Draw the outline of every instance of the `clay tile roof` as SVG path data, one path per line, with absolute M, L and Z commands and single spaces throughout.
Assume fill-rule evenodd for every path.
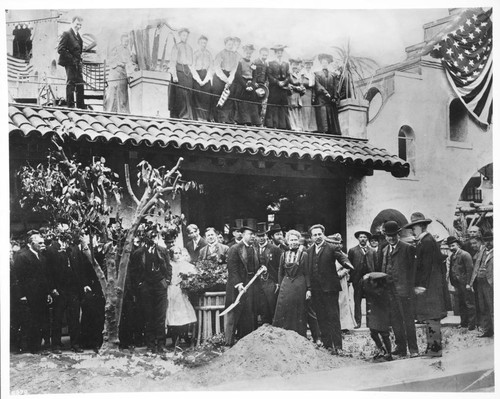
M 267 156 L 288 158 L 293 157 L 312 159 L 347 165 L 357 165 L 368 168 L 389 171 L 400 178 L 409 174 L 409 164 L 395 155 L 391 155 L 384 149 L 375 147 L 367 141 L 323 134 L 303 133 L 262 128 L 153 117 L 149 118 L 127 115 L 56 107 L 55 108 L 11 103 L 9 107 L 9 133 L 26 136 L 34 134 L 68 134 L 71 139 L 110 142 L 121 144 L 130 143 L 137 146 L 182 147 L 187 149 L 217 152 L 260 154 Z

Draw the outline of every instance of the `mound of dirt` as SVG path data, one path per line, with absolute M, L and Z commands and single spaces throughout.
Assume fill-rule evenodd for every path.
M 264 325 L 258 329 L 240 340 L 231 348 L 224 352 L 222 356 L 203 368 L 204 379 L 210 381 L 210 385 L 215 385 L 227 381 L 243 379 L 247 380 L 279 375 L 284 376 L 336 368 L 346 364 L 352 365 L 359 362 L 355 359 L 336 356 L 332 356 L 327 350 L 317 348 L 312 342 L 293 331 L 286 330 L 268 325 Z

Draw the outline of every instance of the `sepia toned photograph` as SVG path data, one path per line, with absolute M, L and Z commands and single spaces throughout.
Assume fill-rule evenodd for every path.
M 2 393 L 10 396 L 57 394 L 202 391 L 296 391 L 445 392 L 494 394 L 493 161 L 493 7 L 336 9 L 294 2 L 274 8 L 165 5 L 159 8 L 123 3 L 120 8 L 28 8 L 10 3 L 5 9 L 5 75 L 7 91 L 5 159 L 9 182 L 9 273 L 2 274 L 2 378 Z

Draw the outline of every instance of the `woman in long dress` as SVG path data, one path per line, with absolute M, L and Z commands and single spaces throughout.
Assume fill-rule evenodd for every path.
M 314 107 L 312 106 L 314 102 L 314 96 L 315 76 L 312 70 L 313 60 L 309 59 L 304 61 L 304 68 L 301 72 L 301 76 L 302 84 L 305 88 L 305 92 L 302 98 L 302 109 L 301 109 L 303 129 L 308 132 L 316 132 L 318 129 L 316 121 L 316 115 Z
M 298 243 L 301 235 L 297 230 L 289 230 L 286 235 L 286 239 L 290 249 L 283 253 L 281 258 L 278 275 L 279 289 L 279 293 L 273 322 L 273 326 L 295 331 L 306 338 L 307 332 L 307 324 L 306 301 L 311 298 L 311 293 L 308 289 L 309 285 L 309 278 L 306 267 L 307 261 L 307 255 L 306 248 Z
M 290 120 L 291 130 L 296 131 L 304 131 L 302 120 L 302 97 L 305 93 L 305 89 L 302 83 L 301 77 L 299 73 L 302 60 L 298 58 L 296 59 L 290 59 L 291 71 L 289 85 L 290 93 L 288 97 L 288 100 L 290 108 Z
M 173 254 L 171 262 L 172 268 L 172 279 L 171 283 L 168 287 L 168 304 L 166 316 L 166 325 L 171 334 L 174 346 L 179 335 L 187 335 L 190 326 L 194 326 L 197 321 L 195 311 L 186 293 L 182 291 L 179 285 L 181 279 L 179 276 L 180 273 L 196 273 L 196 268 L 192 264 L 182 259 L 182 252 L 179 247 L 175 247 L 171 250 Z
M 271 48 L 275 53 L 276 60 L 270 62 L 267 69 L 269 84 L 269 94 L 264 125 L 269 128 L 291 130 L 288 102 L 288 86 L 290 78 L 289 64 L 283 60 L 283 55 L 285 46 L 278 45 Z

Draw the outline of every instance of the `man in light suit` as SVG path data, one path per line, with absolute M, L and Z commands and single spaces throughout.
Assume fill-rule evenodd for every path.
M 346 255 L 340 251 L 335 249 L 333 245 L 326 242 L 324 234 L 325 230 L 324 226 L 318 224 L 310 227 L 309 231 L 314 243 L 308 250 L 308 264 L 307 268 L 310 276 L 311 285 L 310 289 L 312 294 L 311 298 L 313 308 L 316 313 L 321 334 L 323 344 L 327 349 L 331 349 L 332 354 L 338 354 L 342 349 L 342 340 L 338 297 L 341 289 L 339 276 L 338 276 L 335 262 L 338 261 L 344 268 L 353 269 Z
M 348 250 L 348 258 L 355 270 L 350 275 L 350 281 L 354 290 L 354 315 L 356 323 L 355 328 L 360 328 L 361 324 L 361 303 L 363 295 L 362 283 L 364 275 L 373 271 L 376 263 L 376 251 L 368 245 L 368 241 L 373 237 L 368 231 L 357 231 L 354 235 L 360 244 Z
M 79 32 L 82 25 L 83 18 L 76 16 L 72 20 L 72 24 L 70 29 L 62 34 L 58 46 L 58 51 L 59 57 L 58 64 L 65 67 L 67 76 L 66 96 L 67 106 L 71 108 L 75 107 L 75 102 L 74 95 L 76 91 L 76 107 L 85 109 L 84 96 L 84 83 L 82 72 L 82 60 L 83 42 Z
M 228 254 L 228 278 L 226 288 L 226 308 L 233 303 L 238 295 L 255 274 L 259 267 L 259 260 L 257 252 L 253 246 L 255 230 L 244 225 L 240 230 L 242 233 L 242 240 L 230 248 Z M 241 338 L 255 330 L 257 326 L 255 285 L 253 283 L 242 297 L 239 305 L 226 315 L 225 326 L 225 335 L 226 345 L 233 345 L 236 332 L 237 337 Z
M 191 261 L 193 264 L 197 262 L 199 258 L 200 250 L 207 245 L 206 241 L 200 234 L 198 226 L 195 224 L 189 224 L 186 229 L 190 241 L 187 243 L 186 248 L 189 254 Z
M 214 227 L 208 227 L 205 231 L 205 238 L 207 245 L 200 249 L 198 260 L 211 260 L 219 264 L 223 264 L 227 263 L 227 255 L 229 250 L 228 246 L 220 243 L 218 239 L 218 234 Z

